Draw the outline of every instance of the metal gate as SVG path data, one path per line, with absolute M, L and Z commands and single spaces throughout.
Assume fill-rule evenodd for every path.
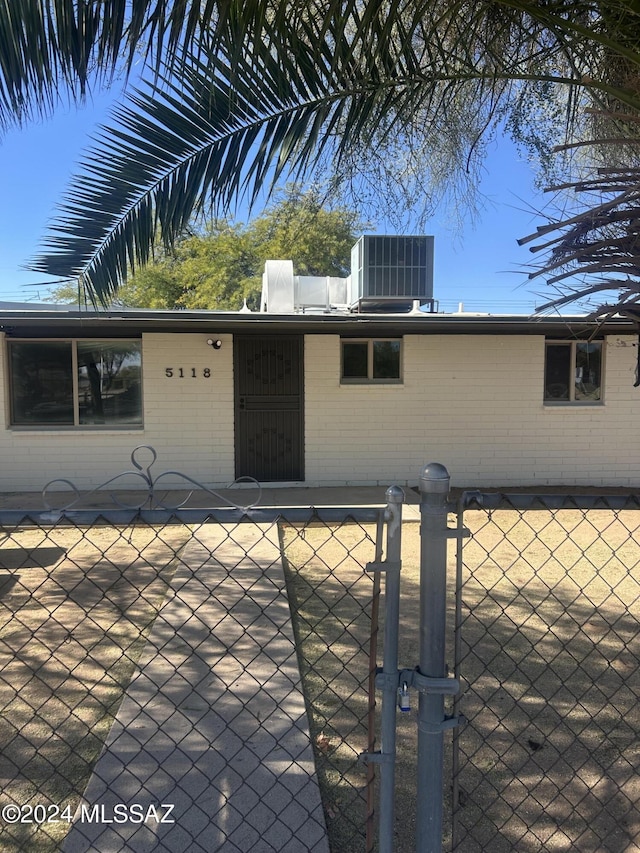
M 640 546 L 640 505 L 635 497 L 549 496 L 465 493 L 459 504 L 458 524 L 471 534 L 458 542 L 455 582 L 455 671 L 463 686 L 455 707 L 467 720 L 454 734 L 453 799 L 453 849 L 456 853 L 558 851 L 622 853 L 640 848 Z
M 137 448 L 132 455 L 133 468 L 88 495 L 44 491 L 45 508 L 0 511 L 0 848 L 4 853 L 150 850 L 234 853 L 247 849 L 358 853 L 364 848 L 366 771 L 357 758 L 367 745 L 367 687 L 374 584 L 364 566 L 373 556 L 378 510 L 370 507 L 264 508 L 236 505 L 230 496 L 256 497 L 247 490 L 219 495 L 174 470 L 153 477 L 154 449 Z M 115 493 L 121 477 L 138 479 L 142 492 Z M 166 481 L 182 480 L 188 493 L 163 494 Z M 192 487 L 214 504 L 201 507 L 189 492 Z M 139 461 L 150 452 L 151 464 Z

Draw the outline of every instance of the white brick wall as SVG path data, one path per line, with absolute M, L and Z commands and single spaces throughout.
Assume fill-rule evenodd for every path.
M 543 405 L 544 336 L 407 336 L 404 340 L 404 385 L 340 385 L 340 337 L 308 336 L 306 340 L 306 470 L 309 483 L 365 482 L 415 484 L 423 465 L 433 460 L 447 465 L 454 485 L 474 486 L 576 484 L 633 486 L 640 483 L 640 458 L 633 455 L 640 433 L 640 389 L 633 388 L 636 352 L 634 338 L 608 338 L 606 346 L 605 404 L 600 406 L 547 406 Z
M 404 381 L 402 385 L 340 385 L 340 337 L 312 335 L 305 338 L 305 397 L 306 485 L 373 484 L 415 484 L 425 463 L 438 460 L 449 468 L 454 485 L 476 486 L 574 484 L 634 486 L 640 484 L 640 455 L 636 454 L 640 430 L 640 389 L 635 389 L 636 338 L 609 337 L 606 347 L 605 405 L 598 406 L 544 406 L 542 399 L 544 343 L 543 336 L 407 336 L 404 340 Z M 130 467 L 130 451 L 139 444 L 150 444 L 159 452 L 154 474 L 174 468 L 210 485 L 225 485 L 234 477 L 233 371 L 231 335 L 219 336 L 224 343 L 219 352 L 206 345 L 206 334 L 144 334 L 143 341 L 144 429 L 116 430 L 10 429 L 6 399 L 4 428 L 0 430 L 0 491 L 39 490 L 46 481 L 63 476 L 86 489 Z M 0 351 L 0 388 L 6 388 L 6 353 L 2 336 Z M 174 368 L 174 378 L 166 378 L 165 368 Z M 201 373 L 206 367 L 212 372 L 207 380 Z
M 7 406 L 5 402 L 5 429 L 0 430 L 0 491 L 38 490 L 51 479 L 64 477 L 71 480 L 80 488 L 88 488 L 101 483 L 123 470 L 131 469 L 130 453 L 138 445 L 152 445 L 158 453 L 158 460 L 152 470 L 157 475 L 168 469 L 178 470 L 208 485 L 223 485 L 234 479 L 234 462 L 232 337 L 217 335 L 224 345 L 217 351 L 206 344 L 206 334 L 148 334 L 143 336 L 143 375 L 144 427 L 140 429 L 108 430 L 10 429 Z M 3 339 L 0 354 L 0 387 L 5 388 L 6 350 Z M 166 367 L 174 368 L 174 377 L 170 379 L 165 376 Z M 212 372 L 209 379 L 201 374 L 206 367 Z M 181 366 L 186 376 L 179 378 L 178 371 Z M 136 481 L 130 478 L 128 485 L 136 488 Z M 191 377 L 191 368 L 196 368 L 196 378 Z

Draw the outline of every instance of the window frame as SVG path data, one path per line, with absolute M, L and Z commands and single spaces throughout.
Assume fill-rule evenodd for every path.
M 340 385 L 403 385 L 403 364 L 404 342 L 402 337 L 346 337 L 340 339 Z M 391 342 L 399 344 L 399 354 L 398 377 L 373 377 L 374 355 L 374 343 Z M 367 377 L 344 377 L 344 344 L 364 344 L 367 343 Z
M 6 401 L 7 426 L 12 430 L 21 431 L 80 431 L 84 430 L 95 431 L 140 431 L 144 429 L 144 397 L 143 380 L 142 337 L 92 337 L 70 337 L 6 338 L 6 364 L 8 397 Z M 139 344 L 140 362 L 140 413 L 141 419 L 139 423 L 80 423 L 80 414 L 78 344 L 84 343 L 108 344 L 115 343 L 135 343 Z M 14 379 L 11 350 L 13 344 L 46 344 L 55 343 L 69 344 L 71 348 L 71 360 L 73 407 L 73 423 L 40 422 L 26 423 L 14 423 Z
M 589 340 L 571 339 L 562 339 L 546 338 L 545 343 L 545 354 L 543 370 L 543 404 L 550 407 L 585 406 L 589 407 L 605 405 L 605 354 L 606 348 L 604 339 Z M 598 344 L 600 348 L 600 394 L 599 399 L 575 399 L 575 380 L 571 381 L 571 377 L 575 374 L 577 362 L 577 347 L 581 344 Z M 547 398 L 547 384 L 546 380 L 547 372 L 547 347 L 558 345 L 568 346 L 570 350 L 570 380 L 568 384 L 569 399 L 559 399 Z

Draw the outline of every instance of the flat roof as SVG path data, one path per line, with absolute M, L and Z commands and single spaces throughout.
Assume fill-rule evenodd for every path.
M 319 334 L 400 336 L 406 334 L 523 334 L 584 337 L 595 334 L 632 334 L 638 331 L 638 324 L 627 318 L 616 317 L 603 321 L 590 320 L 584 315 L 531 316 L 527 315 L 462 313 L 454 314 L 428 313 L 387 314 L 343 313 L 318 313 L 278 315 L 255 312 L 243 312 L 133 309 L 94 311 L 72 309 L 61 312 L 59 308 L 9 309 L 0 307 L 0 330 L 11 336 L 53 337 L 103 335 L 112 336 L 138 335 L 144 332 L 161 332 L 217 334 L 229 333 L 268 334 Z

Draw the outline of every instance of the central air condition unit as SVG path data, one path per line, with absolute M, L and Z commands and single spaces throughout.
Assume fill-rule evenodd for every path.
M 366 235 L 360 238 L 352 250 L 350 305 L 360 310 L 371 311 L 397 311 L 410 310 L 415 300 L 422 304 L 433 303 L 433 274 L 434 236 L 396 236 Z

